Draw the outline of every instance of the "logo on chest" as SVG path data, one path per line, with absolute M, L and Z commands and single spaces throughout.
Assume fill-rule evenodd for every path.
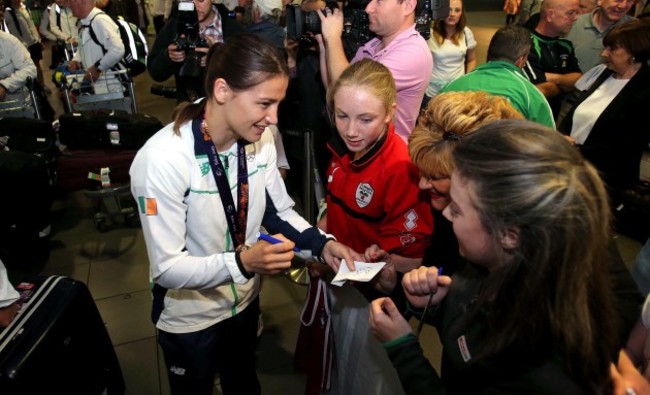
M 207 175 L 210 170 L 210 166 L 209 162 L 205 161 L 205 162 L 199 164 L 200 172 L 201 170 L 201 175 L 203 176 Z
M 355 199 L 357 204 L 360 208 L 364 208 L 368 206 L 373 198 L 374 190 L 369 183 L 360 183 L 357 187 L 355 194 Z

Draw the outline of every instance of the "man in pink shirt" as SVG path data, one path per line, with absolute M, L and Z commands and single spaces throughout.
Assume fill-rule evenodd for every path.
M 369 28 L 377 37 L 367 42 L 364 46 L 360 47 L 351 62 L 346 58 L 342 41 L 343 23 L 343 13 L 339 10 L 326 10 L 327 16 L 318 10 L 321 20 L 322 36 L 317 36 L 320 46 L 321 75 L 326 86 L 335 81 L 349 64 L 368 57 L 383 64 L 392 72 L 397 88 L 397 105 L 394 123 L 397 134 L 406 142 L 416 123 L 421 103 L 433 65 L 431 55 L 425 40 L 415 29 L 415 12 L 420 9 L 417 0 L 371 0 L 365 8 L 369 18 Z

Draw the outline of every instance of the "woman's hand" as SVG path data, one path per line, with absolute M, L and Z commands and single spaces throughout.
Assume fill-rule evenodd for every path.
M 376 290 L 385 294 L 390 294 L 394 289 L 398 281 L 397 271 L 395 267 L 392 263 L 387 263 L 378 274 L 378 275 L 374 277 L 371 283 Z
M 378 298 L 371 302 L 369 312 L 369 322 L 373 333 L 378 340 L 382 342 L 391 341 L 408 334 L 412 332 L 411 326 L 402 315 L 393 301 L 389 298 Z
M 368 247 L 364 253 L 365 262 L 385 262 L 389 265 L 391 262 L 391 255 L 387 252 L 379 247 L 377 244 L 374 244 Z
M 425 307 L 429 299 L 429 294 L 434 294 L 431 305 L 437 305 L 442 301 L 448 292 L 452 281 L 450 276 L 438 275 L 439 269 L 435 267 L 426 267 L 422 266 L 405 274 L 402 283 L 407 299 L 412 306 L 421 309 Z
M 354 261 L 363 261 L 363 256 L 345 245 L 335 240 L 328 240 L 324 246 L 321 255 L 327 264 L 333 268 L 335 272 L 338 272 L 341 261 L 344 259 L 349 270 L 352 271 L 356 270 L 354 265 Z
M 391 254 L 380 248 L 378 245 L 374 244 L 368 247 L 364 253 L 365 262 L 385 262 L 386 264 L 375 278 L 371 282 L 374 288 L 380 292 L 387 294 L 391 293 L 397 284 L 397 271 L 391 260 Z
M 265 241 L 261 241 L 254 244 L 250 249 L 242 251 L 240 255 L 241 262 L 245 269 L 248 273 L 271 274 L 278 274 L 290 268 L 294 254 L 293 249 L 296 245 L 281 234 L 277 234 L 272 236 L 284 242 L 276 244 L 271 244 Z
M 632 394 L 641 395 L 650 395 L 650 385 L 646 379 L 636 368 L 630 359 L 624 351 L 620 351 L 618 365 L 610 364 L 610 374 L 612 379 L 613 391 L 613 395 L 628 395 Z

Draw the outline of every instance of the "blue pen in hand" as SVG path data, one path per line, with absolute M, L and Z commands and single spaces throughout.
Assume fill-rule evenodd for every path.
M 269 235 L 264 233 L 258 232 L 257 237 L 259 240 L 263 240 L 269 243 L 274 244 L 279 244 L 285 242 L 282 240 L 280 240 L 273 237 Z M 298 252 L 302 251 L 297 247 L 294 247 L 293 250 L 294 252 Z

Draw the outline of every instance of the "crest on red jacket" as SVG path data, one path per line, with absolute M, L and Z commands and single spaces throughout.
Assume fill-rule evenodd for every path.
M 374 192 L 374 190 L 369 183 L 360 183 L 357 187 L 355 195 L 357 204 L 360 208 L 364 208 L 369 205 L 372 199 Z

